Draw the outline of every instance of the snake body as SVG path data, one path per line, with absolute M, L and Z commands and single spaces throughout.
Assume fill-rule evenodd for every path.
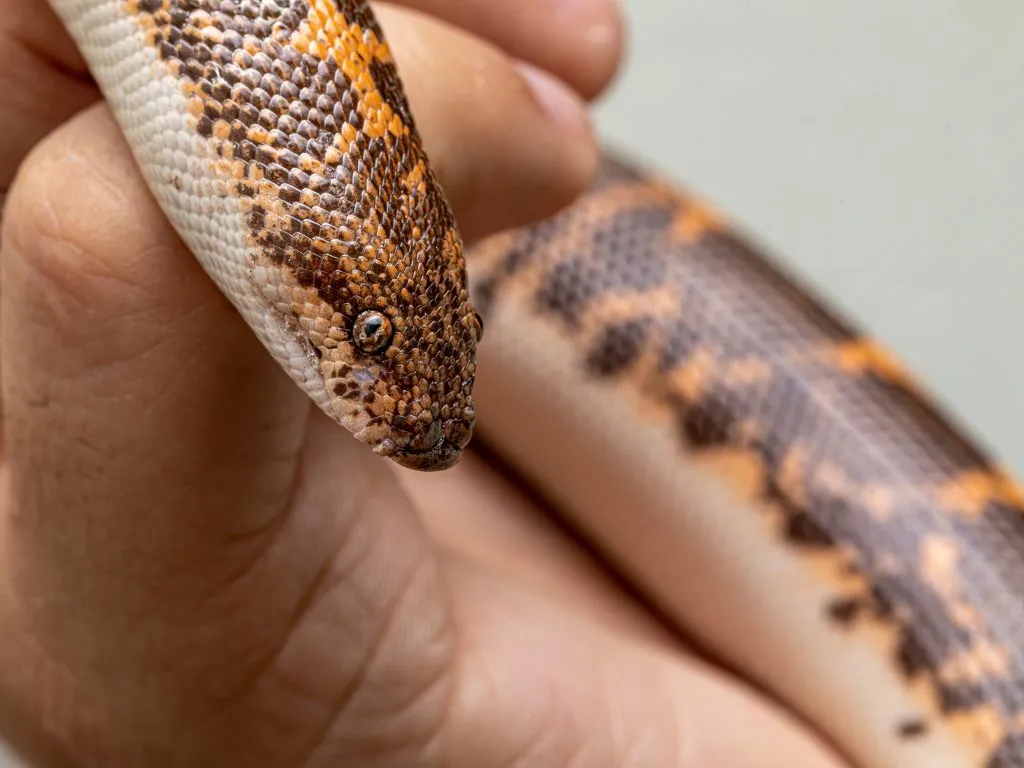
M 452 214 L 422 148 L 390 51 L 368 5 L 357 0 L 50 0 L 84 54 L 162 208 L 197 258 L 278 362 L 326 413 L 380 454 L 417 470 L 450 468 L 472 437 L 475 421 L 517 467 L 588 524 L 591 536 L 643 583 L 662 585 L 654 596 L 683 626 L 807 718 L 863 768 L 1007 768 L 1024 763 L 1024 497 L 1016 484 L 933 407 L 897 361 L 828 310 L 700 201 L 668 183 L 609 156 L 593 188 L 570 208 L 536 226 L 491 237 L 466 258 Z M 503 404 L 525 399 L 535 418 L 513 419 Z

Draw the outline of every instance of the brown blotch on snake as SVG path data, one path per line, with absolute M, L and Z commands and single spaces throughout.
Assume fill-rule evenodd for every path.
M 1009 653 L 1004 668 L 984 670 L 975 681 L 952 681 L 942 672 L 949 661 L 983 644 L 1010 650 L 1019 645 L 1024 627 L 1024 550 L 1024 511 L 1020 491 L 977 449 L 957 434 L 888 355 L 819 305 L 769 259 L 718 221 L 706 226 L 704 213 L 686 214 L 693 202 L 622 162 L 608 158 L 590 194 L 549 221 L 484 245 L 488 268 L 473 288 L 484 317 L 526 274 L 533 289 L 532 307 L 580 345 L 580 374 L 608 381 L 673 414 L 680 451 L 696 455 L 727 450 L 752 456 L 750 464 L 761 468 L 764 507 L 779 516 L 775 535 L 810 564 L 826 562 L 849 583 L 862 585 L 852 593 L 840 591 L 821 609 L 820 620 L 847 634 L 869 625 L 892 637 L 889 662 L 908 688 L 922 692 L 930 715 L 956 723 L 955 732 L 974 744 L 991 745 L 986 768 L 1004 768 L 1024 764 L 1024 659 Z M 913 562 L 895 568 L 885 552 L 919 553 L 931 534 L 946 529 L 973 554 L 945 564 L 941 585 Z M 659 290 L 678 299 L 669 309 L 651 313 L 640 304 L 633 316 L 610 315 L 602 333 L 585 335 L 583 321 L 615 294 L 654 293 Z M 931 730 L 915 723 L 893 729 L 893 738 L 910 741 L 927 738 Z M 966 589 L 985 582 L 999 588 L 965 602 Z M 729 372 L 750 367 L 757 360 L 757 375 L 730 378 Z M 656 371 L 638 365 L 652 356 L 659 362 Z M 989 601 L 980 613 L 968 610 L 978 601 Z M 993 718 L 1003 735 L 993 740 Z M 978 556 L 999 549 L 997 559 Z

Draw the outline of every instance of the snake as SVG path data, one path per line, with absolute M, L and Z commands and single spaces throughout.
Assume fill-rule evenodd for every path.
M 569 206 L 536 224 L 497 233 L 467 248 L 421 141 L 392 52 L 370 5 L 362 0 L 49 0 L 83 55 L 161 208 L 192 253 L 280 366 L 324 413 L 374 453 L 406 470 L 437 471 L 455 466 L 476 434 L 577 521 L 586 535 L 694 639 L 801 716 L 861 768 L 1010 768 L 1024 763 L 1024 491 L 884 346 L 859 331 L 708 202 L 663 175 L 608 150 L 590 188 Z

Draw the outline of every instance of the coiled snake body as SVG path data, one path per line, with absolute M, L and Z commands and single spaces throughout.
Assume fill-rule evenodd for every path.
M 590 534 L 630 571 L 663 588 L 654 597 L 696 636 L 809 719 L 864 768 L 1007 768 L 1024 764 L 1024 499 L 1020 489 L 938 413 L 887 353 L 836 318 L 695 198 L 610 156 L 590 192 L 553 219 L 485 241 L 465 260 L 455 223 L 422 148 L 386 42 L 367 5 L 359 0 L 51 0 L 88 61 L 164 211 L 197 257 L 275 358 L 324 411 L 380 454 L 414 469 L 442 469 L 455 464 L 481 413 L 480 432 L 499 439 L 510 461 L 573 512 L 585 511 Z M 511 420 L 501 401 L 527 398 L 535 418 Z

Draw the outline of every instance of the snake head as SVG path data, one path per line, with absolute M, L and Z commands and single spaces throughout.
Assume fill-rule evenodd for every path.
M 254 278 L 278 316 L 294 329 L 290 335 L 309 351 L 307 371 L 298 378 L 322 408 L 356 437 L 402 466 L 420 470 L 441 470 L 455 465 L 472 436 L 475 419 L 473 396 L 477 346 L 482 337 L 483 324 L 470 299 L 462 244 L 446 201 L 428 170 L 414 172 L 420 184 L 410 185 L 402 165 L 412 153 L 372 153 L 380 159 L 379 167 L 366 177 L 351 171 L 347 162 L 341 163 L 315 206 L 283 206 L 279 197 L 251 210 L 248 225 L 259 237 Z
M 311 334 L 318 350 L 319 364 L 332 415 L 377 452 L 406 467 L 421 470 L 439 470 L 455 465 L 472 436 L 476 416 L 472 396 L 475 373 L 476 347 L 482 336 L 482 323 L 469 298 L 461 241 L 443 210 L 417 219 L 429 225 L 416 236 L 372 240 L 365 245 L 354 244 L 339 260 L 327 293 L 332 316 L 327 334 Z M 433 233 L 429 224 L 439 222 L 446 226 Z

